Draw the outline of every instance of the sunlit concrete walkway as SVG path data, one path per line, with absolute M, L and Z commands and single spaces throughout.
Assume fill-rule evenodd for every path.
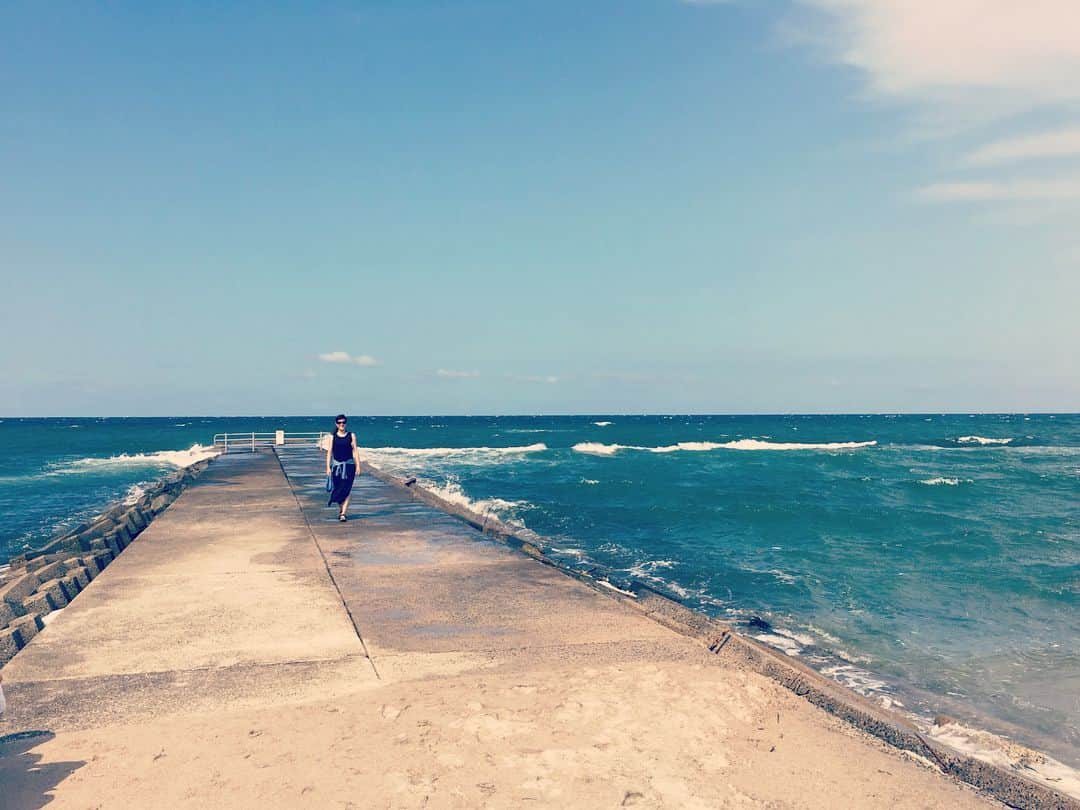
M 325 504 L 321 457 L 309 451 L 219 458 L 161 517 L 3 670 L 10 711 L 0 726 L 0 806 L 7 810 L 36 807 L 620 807 L 985 807 L 992 803 L 845 726 L 755 673 L 720 664 L 699 642 L 679 635 L 624 604 L 531 559 L 479 538 L 467 525 L 410 499 L 409 493 L 362 475 L 354 492 L 353 521 L 340 525 Z

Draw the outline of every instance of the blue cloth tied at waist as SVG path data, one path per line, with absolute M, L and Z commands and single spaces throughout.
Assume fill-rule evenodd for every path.
M 332 476 L 337 477 L 346 478 L 347 476 L 346 466 L 355 464 L 354 459 L 350 459 L 342 461 L 334 460 L 331 462 Z

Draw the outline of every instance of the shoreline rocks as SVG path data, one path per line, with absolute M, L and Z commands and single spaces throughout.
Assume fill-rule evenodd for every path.
M 153 485 L 133 503 L 112 503 L 101 514 L 54 538 L 40 548 L 28 550 L 10 559 L 8 569 L 0 577 L 0 669 L 44 627 L 44 617 L 53 611 L 63 609 L 164 511 L 172 504 L 186 486 L 209 465 L 210 460 L 203 460 L 167 476 Z

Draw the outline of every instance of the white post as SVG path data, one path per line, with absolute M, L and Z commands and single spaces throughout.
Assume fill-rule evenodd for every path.
M 275 436 L 275 445 L 285 445 L 285 432 L 282 430 L 277 430 Z
M 226 432 L 224 435 L 224 451 L 223 451 L 226 455 L 228 452 L 228 435 Z
M 251 452 L 255 452 L 256 447 L 255 440 L 255 434 L 256 433 L 252 432 L 251 437 Z

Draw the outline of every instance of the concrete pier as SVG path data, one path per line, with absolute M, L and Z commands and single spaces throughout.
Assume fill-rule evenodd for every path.
M 526 555 L 482 539 L 475 529 L 366 474 L 358 478 L 348 524 L 325 506 L 321 456 L 308 450 L 219 457 L 197 481 L 2 670 L 9 705 L 0 732 L 0 805 L 6 810 L 43 807 L 621 807 L 991 807 L 995 802 L 826 714 L 750 668 L 719 660 L 702 644 Z

